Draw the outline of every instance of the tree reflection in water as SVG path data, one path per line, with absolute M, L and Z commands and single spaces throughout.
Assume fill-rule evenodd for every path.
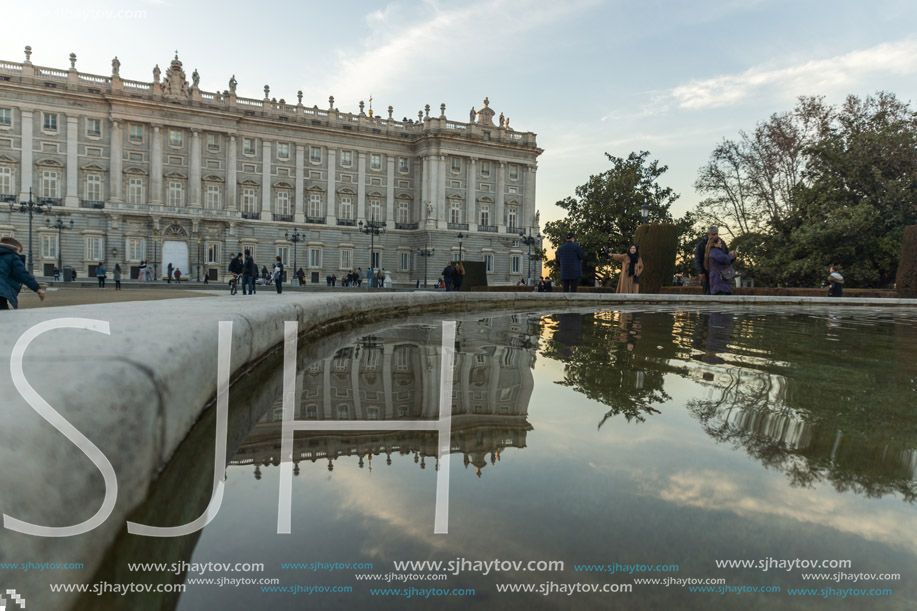
M 917 381 L 917 321 L 905 316 L 872 318 L 862 313 L 758 314 L 736 311 L 685 311 L 670 313 L 613 312 L 555 315 L 542 319 L 545 356 L 564 362 L 563 384 L 609 407 L 598 427 L 621 413 L 628 422 L 643 422 L 673 398 L 663 388 L 667 373 L 691 379 L 708 391 L 684 403 L 714 440 L 743 450 L 766 467 L 785 472 L 792 486 L 809 487 L 828 482 L 839 492 L 851 491 L 871 498 L 898 493 L 909 504 L 917 500 L 917 416 L 912 407 Z

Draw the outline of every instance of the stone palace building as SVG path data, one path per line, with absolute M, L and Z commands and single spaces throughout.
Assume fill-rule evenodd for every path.
M 326 276 L 358 268 L 383 267 L 398 286 L 435 281 L 449 260 L 485 261 L 490 285 L 513 284 L 528 276 L 530 252 L 520 234 L 536 236 L 540 231 L 535 199 L 537 147 L 535 133 L 514 131 L 502 114 L 496 119 L 487 99 L 462 122 L 447 119 L 443 103 L 432 116 L 429 104 L 412 120 L 395 120 L 391 106 L 384 117 L 359 103 L 359 113 L 339 112 L 331 96 L 327 108 L 303 106 L 301 91 L 295 104 L 272 97 L 266 85 L 263 100 L 237 97 L 235 76 L 222 93 L 201 91 L 196 69 L 188 79 L 177 54 L 163 73 L 156 65 L 151 83 L 121 79 L 119 59 L 114 59 L 109 77 L 78 72 L 74 53 L 66 70 L 34 66 L 28 46 L 22 63 L 0 61 L 0 236 L 14 236 L 26 246 L 29 216 L 7 206 L 33 198 L 52 205 L 50 218 L 60 215 L 68 227 L 60 233 L 37 216 L 33 236 L 36 274 L 50 276 L 61 250 L 63 266 L 72 266 L 81 277 L 91 276 L 100 260 L 111 270 L 117 262 L 134 279 L 141 261 L 151 264 L 159 277 L 170 262 L 189 278 L 224 279 L 231 254 L 251 248 L 259 266 L 270 266 L 276 256 L 306 272 L 307 281 L 324 283 Z M 532 260 L 532 276 L 540 275 L 540 261 Z M 295 231 L 303 235 L 301 243 L 287 239 Z M 365 230 L 372 226 L 383 231 L 371 236 Z

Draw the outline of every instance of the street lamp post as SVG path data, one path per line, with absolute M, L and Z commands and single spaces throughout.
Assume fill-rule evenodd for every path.
M 526 237 L 524 230 L 520 230 L 519 234 L 522 242 L 528 247 L 528 285 L 531 286 L 533 285 L 531 273 L 531 267 L 532 257 L 531 250 L 533 245 L 542 238 L 540 233 L 536 236 L 531 236 L 531 228 L 529 228 L 529 235 Z
M 199 234 L 197 237 L 197 249 L 198 267 L 197 282 L 201 282 L 202 271 L 203 263 L 203 254 L 201 248 L 201 239 Z
M 646 223 L 648 219 L 650 208 L 648 204 L 644 203 L 641 207 L 641 213 L 642 223 Z
M 370 220 L 366 223 L 365 228 L 363 221 L 359 221 L 359 229 L 362 233 L 370 235 L 371 239 L 371 252 L 369 270 L 371 275 L 369 287 L 371 287 L 375 284 L 376 280 L 374 269 L 374 237 L 385 233 L 384 223 Z
M 457 237 L 459 245 L 460 252 L 459 253 L 459 261 L 462 261 L 463 259 L 462 242 L 464 237 L 463 233 L 459 233 Z
M 63 274 L 62 257 L 62 231 L 65 229 L 73 229 L 74 225 L 72 217 L 69 221 L 69 225 L 63 221 L 59 213 L 53 224 L 50 218 L 46 218 L 46 226 L 49 228 L 58 230 L 58 241 L 57 245 L 58 263 L 57 267 L 59 274 Z
M 33 274 L 33 218 L 35 214 L 43 214 L 50 213 L 52 206 L 49 198 L 39 198 L 38 202 L 33 201 L 32 190 L 30 187 L 28 202 L 20 202 L 17 206 L 14 202 L 10 202 L 9 206 L 11 213 L 17 210 L 22 213 L 27 213 L 29 218 L 29 229 L 28 252 L 27 265 L 29 273 Z
M 428 259 L 435 254 L 435 248 L 430 248 L 429 247 L 422 249 L 417 249 L 417 255 L 424 258 L 424 288 L 427 288 L 428 268 Z
M 291 276 L 291 284 L 293 283 L 292 278 L 296 277 L 297 267 L 297 245 L 306 239 L 307 235 L 305 233 L 301 233 L 296 229 L 292 234 L 287 232 L 285 236 L 287 240 L 294 244 L 294 250 L 293 273 Z

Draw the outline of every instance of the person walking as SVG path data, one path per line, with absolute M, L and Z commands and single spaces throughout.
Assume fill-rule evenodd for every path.
M 254 294 L 255 278 L 257 274 L 257 268 L 251 255 L 250 250 L 246 249 L 244 253 L 243 271 L 242 282 L 243 295 L 250 295 Z
M 563 286 L 563 293 L 576 292 L 577 286 L 582 276 L 582 263 L 585 259 L 585 254 L 581 246 L 576 243 L 574 232 L 567 233 L 566 242 L 557 249 L 555 256 L 560 269 L 560 276 Z
M 167 267 L 167 283 L 171 284 L 171 280 L 173 273 L 173 264 L 170 262 Z
M 142 260 L 139 266 L 138 271 L 138 282 L 145 283 L 147 279 L 147 275 L 148 269 L 147 263 L 143 260 Z
M 639 255 L 639 248 L 635 245 L 631 245 L 626 254 L 612 254 L 613 259 L 623 263 L 622 269 L 616 289 L 616 293 L 630 293 L 634 294 L 639 293 L 639 278 L 643 271 L 643 262 Z
M 296 273 L 299 282 L 299 286 L 304 286 L 305 273 L 303 269 L 299 267 L 299 269 Z
M 705 267 L 706 263 L 706 254 L 708 250 L 708 244 L 711 239 L 719 238 L 717 226 L 712 226 L 708 228 L 707 235 L 696 245 L 694 261 L 695 267 L 703 287 L 703 294 L 707 295 L 711 294 L 710 284 L 708 271 Z M 722 249 L 725 253 L 727 248 L 725 241 L 722 241 Z
M 709 290 L 711 295 L 730 295 L 732 290 L 732 281 L 736 275 L 732 265 L 737 255 L 735 251 L 726 252 L 724 242 L 720 237 L 708 239 L 704 261 L 704 269 L 709 278 Z
M 331 281 L 331 286 L 334 287 L 336 286 L 337 278 L 336 274 L 332 274 Z
M 0 240 L 0 310 L 18 309 L 18 296 L 23 285 L 35 292 L 43 302 L 45 298 L 45 293 L 33 275 L 28 272 L 25 265 L 25 258 L 22 254 L 22 244 L 10 237 L 5 237 Z
M 96 274 L 98 282 L 99 289 L 105 290 L 105 282 L 107 274 L 107 271 L 103 263 L 104 262 L 100 262 L 96 269 Z
M 843 276 L 840 273 L 840 266 L 835 265 L 830 268 L 830 273 L 827 280 L 829 284 L 828 295 L 830 297 L 842 297 L 842 292 L 844 280 Z
M 358 267 L 357 272 L 357 283 L 358 287 L 362 287 L 362 284 L 364 276 L 362 268 Z
M 182 274 L 180 269 L 176 268 L 174 272 L 174 276 L 177 284 L 180 284 Z
M 442 274 L 444 280 L 445 290 L 450 293 L 453 289 L 454 280 L 456 273 L 455 267 L 453 262 L 450 262 L 444 269 Z
M 282 294 L 283 272 L 284 268 L 281 257 L 277 255 L 273 270 L 274 278 L 275 285 L 277 294 Z
M 463 282 L 463 278 L 465 274 L 465 270 L 463 265 L 461 261 L 456 261 L 455 266 L 456 273 L 453 282 L 455 291 L 459 291 L 461 288 Z
M 121 291 L 121 279 L 122 271 L 119 263 L 115 265 L 113 276 L 114 278 L 116 291 Z
M 60 281 L 60 271 L 58 267 L 54 265 L 53 272 L 53 277 L 54 281 Z

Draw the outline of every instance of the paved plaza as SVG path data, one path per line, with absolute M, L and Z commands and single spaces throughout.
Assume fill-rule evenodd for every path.
M 97 304 L 191 298 L 206 296 L 215 296 L 221 293 L 212 290 L 208 291 L 189 289 L 162 289 L 158 288 L 142 289 L 131 288 L 118 291 L 114 289 L 113 282 L 109 282 L 110 286 L 103 290 L 96 288 L 73 287 L 62 288 L 48 287 L 45 301 L 41 302 L 36 293 L 26 290 L 21 293 L 19 299 L 19 309 L 43 308 L 78 305 Z

